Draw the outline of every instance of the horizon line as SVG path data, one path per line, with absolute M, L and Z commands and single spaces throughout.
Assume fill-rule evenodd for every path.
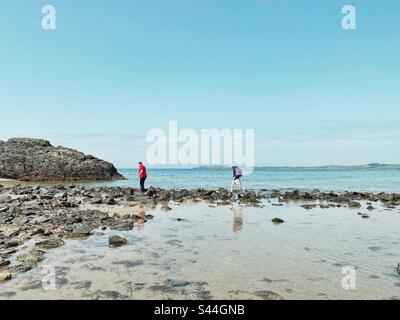
M 399 167 L 400 169 L 400 164 L 375 163 L 366 163 L 368 164 L 348 165 L 335 164 L 325 165 L 284 165 L 280 166 L 276 165 L 261 165 L 255 166 L 252 168 L 330 168 L 334 167 L 339 168 L 364 168 L 387 167 Z M 184 166 L 172 167 L 160 166 L 156 167 L 148 166 L 149 168 L 158 170 L 179 169 L 226 169 L 232 168 L 228 165 L 203 165 L 201 166 L 197 166 L 193 167 L 189 166 Z M 135 167 L 117 167 L 117 169 L 130 169 Z

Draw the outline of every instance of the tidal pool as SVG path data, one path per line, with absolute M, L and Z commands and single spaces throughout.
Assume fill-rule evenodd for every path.
M 154 219 L 144 224 L 137 223 L 132 231 L 120 232 L 107 230 L 98 232 L 87 240 L 67 240 L 64 246 L 47 252 L 45 259 L 34 269 L 26 273 L 17 274 L 12 280 L 0 284 L 0 299 L 280 299 L 400 299 L 400 275 L 395 271 L 400 259 L 400 241 L 399 237 L 400 217 L 399 209 L 388 210 L 382 206 L 369 213 L 364 202 L 362 209 L 336 208 L 306 210 L 298 205 L 302 203 L 286 203 L 281 206 L 265 201 L 262 208 L 233 205 L 210 207 L 207 203 L 187 204 L 170 204 L 173 210 L 165 212 L 159 209 L 149 210 L 145 212 L 154 215 Z M 116 233 L 128 239 L 128 245 L 118 248 L 108 248 L 108 237 Z M 284 219 L 284 224 L 275 224 L 270 221 L 274 218 Z M 358 212 L 368 213 L 369 219 L 363 219 Z

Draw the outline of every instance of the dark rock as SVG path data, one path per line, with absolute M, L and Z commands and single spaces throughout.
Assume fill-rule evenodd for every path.
M 46 140 L 23 138 L 14 138 L 0 144 L 0 177 L 27 181 L 66 180 L 105 180 L 124 179 L 112 164 L 94 157 L 86 155 L 75 150 L 62 147 L 54 147 Z
M 7 258 L 18 250 L 15 249 L 13 248 L 11 249 L 10 249 L 3 251 L 0 252 L 0 258 Z
M 143 260 L 124 260 L 122 261 L 116 261 L 112 263 L 115 265 L 121 265 L 127 268 L 133 268 L 137 266 L 145 264 Z
M 72 234 L 75 236 L 89 236 L 91 233 L 93 229 L 90 225 L 84 224 L 77 224 L 73 229 Z
M 24 291 L 34 290 L 43 288 L 43 285 L 41 280 L 31 280 L 21 288 Z
M 30 271 L 32 269 L 32 265 L 21 264 L 19 265 L 15 265 L 8 268 L 6 270 L 7 273 L 15 274 L 16 273 L 22 273 Z
M 301 205 L 301 207 L 307 210 L 312 210 L 310 209 L 316 208 L 316 204 L 303 204 L 305 205 Z
M 49 215 L 44 215 L 33 219 L 31 222 L 33 224 L 40 224 L 45 223 L 51 220 L 51 216 Z
M 283 220 L 279 218 L 275 218 L 271 220 L 274 224 L 280 224 L 284 223 L 284 220 Z
M 96 197 L 91 200 L 91 204 L 101 204 L 103 200 L 101 197 Z
M 0 208 L 0 213 L 3 213 L 9 211 L 10 208 L 11 207 L 8 206 Z
M 111 230 L 122 231 L 128 231 L 133 229 L 134 225 L 133 221 L 120 221 L 122 222 L 117 222 L 109 226 Z
M 10 262 L 9 260 L 5 260 L 1 258 L 0 259 L 0 268 L 3 267 L 7 266 L 11 263 Z
M 167 204 L 165 204 L 161 206 L 161 210 L 165 211 L 169 211 L 173 209 Z
M 191 284 L 191 282 L 183 280 L 171 279 L 167 279 L 166 284 L 172 287 L 183 287 L 187 286 Z
M 116 236 L 110 236 L 109 239 L 108 243 L 110 247 L 119 247 L 127 244 L 127 240 L 124 238 L 120 236 L 114 235 Z
M 103 200 L 103 203 L 109 205 L 114 205 L 116 203 L 114 198 L 107 198 Z
M 5 247 L 8 248 L 15 247 L 19 245 L 19 242 L 16 240 L 10 240 L 5 242 Z
M 281 192 L 278 190 L 274 190 L 276 189 L 272 190 L 271 194 L 271 198 L 279 198 L 281 196 Z
M 348 207 L 351 208 L 360 208 L 361 206 L 361 204 L 359 202 L 355 201 L 351 201 L 350 203 L 349 201 Z
M 54 238 L 52 239 L 50 239 L 38 242 L 34 245 L 39 249 L 41 249 L 45 250 L 57 248 L 63 245 L 64 245 L 64 241 L 60 239 Z
M 87 280 L 83 280 L 83 281 L 76 282 L 72 282 L 71 285 L 72 285 L 74 289 L 87 289 L 91 287 L 92 286 L 92 282 Z
M 254 292 L 256 293 L 254 294 L 264 300 L 284 300 L 284 298 L 278 294 L 274 292 L 265 290 L 260 291 Z
M 391 194 L 386 193 L 382 193 L 381 195 L 380 193 L 379 199 L 382 201 L 386 202 L 390 202 L 394 200 L 394 196 Z
M 12 202 L 12 198 L 8 195 L 7 196 L 3 195 L 1 195 L 0 198 L 0 203 L 8 203 Z M 1 174 L 0 176 L 1 178 Z
M 42 228 L 38 228 L 34 230 L 34 232 L 33 230 L 31 234 L 32 236 L 40 234 L 44 234 L 45 232 L 46 231 Z
M 29 253 L 20 255 L 17 257 L 17 260 L 24 263 L 28 265 L 33 265 L 43 260 L 44 252 L 39 250 L 33 250 Z

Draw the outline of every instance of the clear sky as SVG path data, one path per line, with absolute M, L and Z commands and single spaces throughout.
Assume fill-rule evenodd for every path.
M 119 167 L 127 167 L 144 158 L 147 145 L 145 134 L 152 128 L 167 129 L 169 120 L 177 120 L 180 128 L 253 128 L 255 132 L 257 165 L 304 165 L 381 163 L 400 163 L 400 1 L 312 0 L 127 0 L 111 1 L 89 0 L 0 0 L 0 139 L 5 140 L 11 137 L 37 137 L 49 139 L 53 144 L 76 148 L 115 163 Z M 57 11 L 57 30 L 47 32 L 41 28 L 41 9 L 44 4 L 53 4 Z M 348 3 L 357 8 L 357 30 L 346 31 L 341 28 L 341 7 Z

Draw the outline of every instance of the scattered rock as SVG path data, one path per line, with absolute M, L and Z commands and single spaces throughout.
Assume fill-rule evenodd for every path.
M 83 280 L 85 281 L 73 282 L 70 284 L 72 285 L 74 289 L 87 289 L 91 287 L 92 286 L 92 282 L 87 280 Z
M 274 292 L 265 290 L 261 290 L 263 291 L 259 291 L 255 292 L 255 295 L 263 299 L 264 300 L 284 300 L 284 298 L 278 294 Z
M 15 247 L 19 245 L 19 242 L 16 240 L 8 240 L 10 241 L 6 241 L 4 245 L 5 245 L 6 249 L 7 248 Z
M 35 249 L 30 252 L 30 253 L 19 255 L 17 258 L 17 260 L 26 264 L 30 265 L 30 264 L 34 265 L 43 260 L 44 252 L 39 250 L 35 250 Z
M 10 265 L 10 261 L 8 260 L 0 259 L 0 268 L 3 267 Z
M 361 204 L 359 202 L 355 201 L 351 201 L 348 205 L 349 208 L 360 208 L 361 206 Z
M 72 235 L 75 236 L 88 236 L 90 235 L 92 231 L 92 227 L 90 225 L 84 224 L 79 224 L 75 226 L 72 232 Z
M 316 204 L 303 204 L 305 205 L 301 205 L 301 207 L 307 210 L 312 210 L 310 209 L 316 208 Z
M 122 246 L 127 244 L 127 240 L 124 238 L 120 236 L 114 235 L 116 236 L 110 236 L 109 239 L 108 244 L 109 242 L 109 246 L 114 248 Z
M 345 207 L 356 208 L 366 203 L 368 212 L 376 208 L 371 207 L 380 200 L 388 208 L 394 208 L 400 204 L 400 194 L 347 192 L 340 193 L 334 192 L 323 192 L 316 190 L 309 192 L 298 190 L 289 191 L 284 193 L 277 190 L 246 191 L 239 194 L 232 194 L 227 189 L 207 190 L 200 188 L 196 189 L 168 190 L 152 187 L 145 193 L 139 192 L 137 188 L 125 187 L 107 187 L 87 188 L 83 186 L 65 185 L 28 186 L 20 185 L 0 186 L 0 225 L 11 230 L 5 234 L 0 231 L 0 264 L 6 264 L 10 261 L 10 256 L 16 252 L 16 247 L 32 239 L 40 239 L 33 250 L 45 250 L 58 247 L 64 244 L 63 239 L 78 237 L 86 237 L 92 235 L 95 230 L 102 230 L 111 229 L 120 231 L 131 230 L 134 222 L 146 223 L 152 216 L 145 213 L 146 208 L 155 208 L 159 207 L 167 211 L 171 210 L 170 203 L 177 205 L 186 201 L 192 203 L 203 201 L 212 206 L 237 203 L 253 207 L 259 207 L 261 199 L 277 206 L 282 206 L 287 202 L 292 201 L 308 210 L 316 207 L 325 208 Z M 87 205 L 94 207 L 106 203 L 110 205 L 114 203 L 132 207 L 140 207 L 144 209 L 142 214 L 110 215 L 110 211 L 101 206 L 96 210 L 81 209 Z M 31 267 L 40 261 L 40 256 L 31 256 L 22 254 L 19 259 L 23 264 L 10 270 L 23 270 L 26 265 Z M 183 244 L 177 239 L 165 242 L 168 244 L 179 247 Z M 277 224 L 284 223 L 282 219 L 276 218 L 272 222 Z M 0 270 L 3 271 L 11 265 L 3 265 Z M 367 218 L 368 214 L 360 213 L 363 218 Z M 186 221 L 181 218 L 174 218 L 178 221 Z
M 47 250 L 57 248 L 63 245 L 64 245 L 64 241 L 61 239 L 53 238 L 55 239 L 50 239 L 42 241 L 36 243 L 35 246 L 36 247 L 39 249 Z
M 271 220 L 274 224 L 280 224 L 284 223 L 284 220 L 279 218 L 275 218 Z
M 3 281 L 7 281 L 11 280 L 12 276 L 10 273 L 0 273 L 0 282 Z
M 122 221 L 115 223 L 109 226 L 111 230 L 122 231 L 128 231 L 133 229 L 134 225 L 133 221 Z
M 167 204 L 166 204 L 162 206 L 161 205 L 161 210 L 164 211 L 169 211 L 173 209 Z
M 127 268 L 133 268 L 137 266 L 145 264 L 143 260 L 124 260 L 122 261 L 114 261 L 113 264 L 116 265 L 121 265 Z
M 44 215 L 33 219 L 31 222 L 33 224 L 42 224 L 47 222 L 51 220 L 51 219 L 50 215 Z
M 22 264 L 18 265 L 15 265 L 11 266 L 6 269 L 7 273 L 15 274 L 16 273 L 22 273 L 30 271 L 32 269 L 32 265 L 26 264 Z
M 183 280 L 171 279 L 167 279 L 166 284 L 173 287 L 183 287 L 187 286 L 191 284 L 191 282 Z

